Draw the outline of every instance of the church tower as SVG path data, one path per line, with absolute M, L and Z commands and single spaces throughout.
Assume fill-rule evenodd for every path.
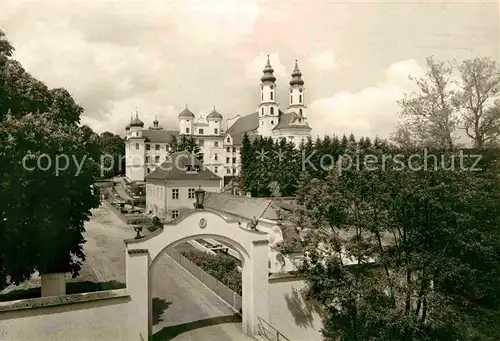
M 287 111 L 289 113 L 294 112 L 306 118 L 306 108 L 307 108 L 304 104 L 304 82 L 302 79 L 302 74 L 299 68 L 296 59 L 295 63 L 295 67 L 291 75 L 292 77 L 289 83 L 290 87 L 289 96 L 290 96 L 289 101 L 289 105 Z
M 273 75 L 274 71 L 270 64 L 269 55 L 267 57 L 267 63 L 263 71 L 263 75 L 261 78 L 261 101 L 259 107 L 259 124 L 258 133 L 263 137 L 267 137 L 271 136 L 272 130 L 278 123 L 279 119 L 279 108 L 276 102 L 276 77 Z

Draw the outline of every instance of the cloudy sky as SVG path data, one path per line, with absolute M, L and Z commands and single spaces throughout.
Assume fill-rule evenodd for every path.
M 50 87 L 66 87 L 86 110 L 82 121 L 100 132 L 107 130 L 121 133 L 137 107 L 141 118 L 149 126 L 156 115 L 165 128 L 177 128 L 177 115 L 186 105 L 197 114 L 206 113 L 215 106 L 227 118 L 256 111 L 259 101 L 259 81 L 265 62 L 265 55 L 269 53 L 278 81 L 278 102 L 286 109 L 288 83 L 295 59 L 299 61 L 305 83 L 309 119 L 315 135 L 353 133 L 357 135 L 386 137 L 393 130 L 398 118 L 397 102 L 403 92 L 413 90 L 407 75 L 421 75 L 427 55 L 446 60 L 461 60 L 477 56 L 488 56 L 499 60 L 499 1 L 477 1 L 463 2 L 435 1 L 314 1 L 196 0 L 115 0 L 38 0 L 0 0 L 0 25 L 16 49 L 15 56 L 31 74 L 45 82 Z

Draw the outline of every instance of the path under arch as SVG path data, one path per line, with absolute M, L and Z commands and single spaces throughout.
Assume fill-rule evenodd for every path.
M 152 325 L 151 268 L 167 248 L 183 241 L 195 238 L 212 238 L 222 240 L 241 254 L 243 266 L 242 301 L 242 329 L 248 336 L 257 334 L 258 317 L 268 320 L 268 260 L 269 254 L 268 235 L 262 232 L 243 228 L 246 223 L 241 224 L 237 221 L 226 219 L 215 210 L 194 210 L 174 223 L 164 225 L 164 228 L 146 237 L 139 239 L 126 240 L 126 278 L 127 290 L 131 298 L 130 308 L 132 309 L 130 325 L 131 337 L 146 340 L 150 339 L 152 334 Z

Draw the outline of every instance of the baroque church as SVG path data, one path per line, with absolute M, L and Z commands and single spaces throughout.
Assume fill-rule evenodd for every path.
M 159 121 L 155 118 L 152 127 L 145 128 L 137 112 L 125 129 L 126 133 L 126 177 L 133 182 L 144 182 L 145 177 L 164 161 L 171 152 L 170 144 L 173 137 L 180 139 L 183 135 L 192 137 L 200 147 L 201 152 L 200 159 L 205 167 L 221 178 L 231 177 L 239 174 L 240 157 L 239 152 L 245 132 L 252 139 L 258 137 L 271 137 L 276 140 L 285 139 L 297 145 L 309 136 L 311 131 L 307 118 L 307 108 L 305 104 L 305 86 L 296 60 L 289 84 L 289 102 L 286 110 L 281 110 L 276 100 L 276 78 L 268 56 L 261 80 L 260 89 L 260 103 L 256 112 L 238 118 L 231 125 L 223 126 L 224 117 L 215 108 L 205 116 L 196 117 L 187 107 L 178 115 L 179 125 L 179 130 L 165 130 L 159 126 Z

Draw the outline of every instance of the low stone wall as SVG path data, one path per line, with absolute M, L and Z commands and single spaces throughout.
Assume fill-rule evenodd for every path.
M 225 285 L 207 273 L 202 269 L 195 264 L 179 253 L 172 249 L 168 249 L 167 254 L 202 283 L 218 296 L 231 307 L 232 307 L 235 312 L 240 313 L 242 305 L 242 297 Z
M 69 295 L 38 298 L 5 302 L 0 302 L 0 340 L 16 341 L 21 340 L 53 341 L 64 340 L 80 341 L 97 340 L 138 340 L 138 336 L 129 335 L 128 325 L 134 320 L 129 317 L 127 306 L 130 301 L 125 289 Z

